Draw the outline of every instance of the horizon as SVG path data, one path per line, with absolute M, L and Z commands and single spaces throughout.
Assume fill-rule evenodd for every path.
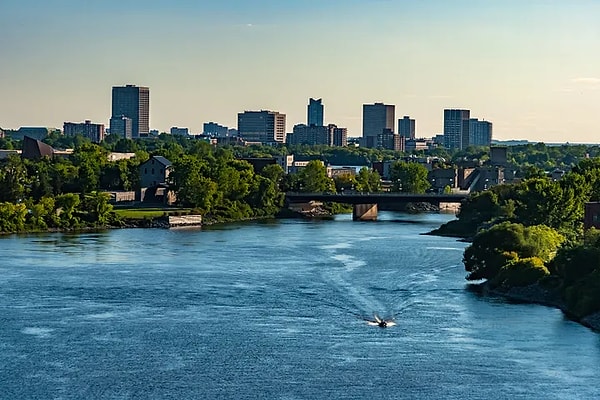
M 32 0 L 4 0 L 5 21 L 0 27 L 0 40 L 3 50 L 3 66 L 0 72 L 0 128 L 17 129 L 22 126 L 44 126 L 62 128 L 64 122 L 91 121 L 109 126 L 112 87 L 131 84 L 150 88 L 150 129 L 168 132 L 171 126 L 188 127 L 192 133 L 201 133 L 203 123 L 212 121 L 236 129 L 238 112 L 267 109 L 286 114 L 287 132 L 296 124 L 305 123 L 309 98 L 323 98 L 325 122 L 348 128 L 348 137 L 362 137 L 362 105 L 380 102 L 396 105 L 396 121 L 406 115 L 416 120 L 417 137 L 432 137 L 443 132 L 443 109 L 458 108 L 471 109 L 471 117 L 493 122 L 493 141 L 523 140 L 548 143 L 597 143 L 600 132 L 596 118 L 600 108 L 600 55 L 593 51 L 600 47 L 600 26 L 594 18 L 600 14 L 600 3 L 592 0 L 557 1 L 545 0 L 492 2 L 459 0 L 451 1 L 334 0 L 288 4 L 272 0 L 259 0 L 249 4 L 241 0 L 208 1 L 110 0 L 92 4 L 71 0 L 50 0 L 40 4 Z

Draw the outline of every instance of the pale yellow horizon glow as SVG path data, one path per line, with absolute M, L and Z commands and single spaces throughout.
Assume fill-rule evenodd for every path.
M 396 118 L 408 115 L 417 120 L 417 136 L 429 137 L 442 132 L 443 108 L 470 108 L 472 116 L 494 123 L 494 140 L 524 139 L 552 143 L 600 143 L 600 52 L 599 2 L 593 1 L 451 1 L 338 1 L 284 5 L 273 1 L 261 0 L 263 10 L 255 10 L 246 2 L 229 0 L 214 6 L 206 2 L 180 1 L 177 8 L 161 1 L 132 3 L 149 5 L 143 12 L 133 8 L 120 9 L 115 0 L 87 6 L 67 1 L 72 7 L 58 8 L 59 1 L 54 0 L 41 9 L 26 7 L 33 0 L 7 0 L 8 22 L 0 27 L 0 46 L 3 56 L 0 74 L 0 126 L 13 130 L 21 126 L 62 126 L 63 122 L 90 120 L 108 125 L 112 85 L 134 84 L 150 87 L 151 128 L 167 132 L 171 126 L 188 127 L 194 133 L 200 133 L 204 122 L 213 121 L 235 128 L 238 111 L 272 109 L 286 114 L 288 132 L 296 123 L 305 123 L 308 97 L 323 98 L 326 122 L 348 127 L 349 136 L 361 136 L 362 103 L 383 102 L 396 105 Z

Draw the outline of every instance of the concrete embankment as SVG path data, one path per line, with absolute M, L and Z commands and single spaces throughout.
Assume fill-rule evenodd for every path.
M 201 226 L 203 221 L 201 215 L 186 215 L 182 216 L 168 216 L 168 224 L 170 228 L 177 227 L 190 227 Z

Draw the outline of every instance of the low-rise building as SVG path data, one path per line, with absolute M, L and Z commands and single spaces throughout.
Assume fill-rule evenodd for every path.
M 170 172 L 172 167 L 172 163 L 164 157 L 160 156 L 154 156 L 139 166 L 140 176 L 140 183 L 142 188 L 151 187 L 167 183 Z
M 189 130 L 188 128 L 172 127 L 170 129 L 170 134 L 173 135 L 185 136 L 189 136 Z

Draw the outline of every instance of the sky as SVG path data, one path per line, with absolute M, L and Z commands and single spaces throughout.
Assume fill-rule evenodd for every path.
M 239 111 L 268 109 L 287 114 L 287 132 L 297 123 L 306 123 L 308 98 L 323 98 L 325 122 L 348 128 L 348 136 L 362 136 L 362 105 L 377 102 L 396 105 L 396 119 L 407 115 L 416 120 L 417 137 L 431 137 L 442 132 L 444 108 L 470 108 L 472 117 L 492 121 L 495 140 L 523 139 L 553 143 L 600 143 L 600 0 L 199 0 L 0 0 L 0 127 L 13 130 L 21 126 L 48 126 L 62 128 L 63 121 L 80 122 L 87 119 L 109 126 L 112 86 L 131 84 L 150 87 L 150 128 L 168 132 L 171 126 L 188 127 L 192 133 L 201 133 L 204 122 L 212 121 L 235 128 Z

